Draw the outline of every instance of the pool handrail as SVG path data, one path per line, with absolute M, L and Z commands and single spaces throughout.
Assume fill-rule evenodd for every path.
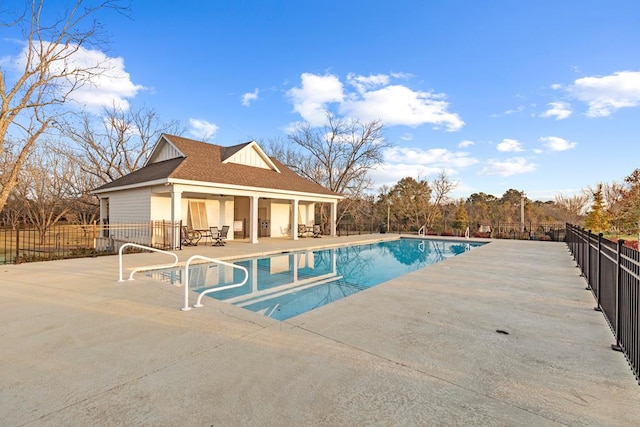
M 244 271 L 245 275 L 244 280 L 240 283 L 209 289 L 200 293 L 196 302 L 193 307 L 199 308 L 203 306 L 201 302 L 203 296 L 209 293 L 230 289 L 242 286 L 248 281 L 248 271 L 245 267 L 216 259 L 199 255 L 192 255 L 186 262 L 184 268 L 185 271 L 184 278 L 185 291 L 184 296 L 184 305 L 180 310 L 185 311 L 191 310 L 189 303 L 189 267 L 192 261 L 198 259 L 217 263 L 217 264 L 229 266 Z
M 119 278 L 118 282 L 123 282 L 123 274 L 122 261 L 123 249 L 126 247 L 136 247 L 141 249 L 172 255 L 176 260 L 171 264 L 156 266 L 157 265 L 151 266 L 140 267 L 134 268 L 129 277 L 128 280 L 133 280 L 133 275 L 137 272 L 154 268 L 167 268 L 174 267 L 178 262 L 178 256 L 174 253 L 167 251 L 134 243 L 124 243 L 119 249 Z
M 422 225 L 418 231 L 418 236 L 424 236 L 425 232 L 425 229 L 424 224 L 423 227 Z

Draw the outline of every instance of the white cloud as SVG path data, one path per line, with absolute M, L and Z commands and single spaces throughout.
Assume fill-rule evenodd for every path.
M 535 171 L 537 167 L 536 164 L 528 162 L 525 158 L 519 157 L 509 159 L 499 160 L 491 159 L 487 161 L 487 165 L 481 170 L 480 175 L 497 175 L 505 177 L 513 175 L 527 173 Z
M 414 91 L 405 86 L 397 85 L 390 85 L 376 90 L 360 93 L 358 97 L 351 97 L 342 104 L 342 111 L 350 115 L 366 120 L 380 119 L 387 126 L 403 125 L 416 126 L 429 123 L 434 125 L 438 128 L 443 126 L 449 131 L 457 131 L 463 127 L 464 123 L 457 114 L 448 112 L 449 104 L 442 99 L 443 95 L 419 91 Z
M 91 72 L 84 75 L 85 83 L 73 90 L 68 99 L 76 102 L 88 111 L 95 112 L 101 111 L 103 107 L 115 107 L 124 110 L 129 108 L 128 98 L 134 98 L 144 87 L 133 83 L 125 69 L 124 59 L 120 57 L 109 57 L 103 52 L 73 45 L 65 46 L 60 45 L 56 48 L 71 53 L 65 60 L 52 62 L 50 70 L 54 73 L 60 73 L 65 70 L 80 69 L 85 69 Z M 22 73 L 26 64 L 28 49 L 26 45 L 17 58 L 2 58 L 3 65 L 13 65 L 13 72 Z M 61 92 L 71 89 L 71 82 L 61 78 L 57 83 Z M 52 46 L 44 42 L 42 47 L 35 47 L 35 49 L 47 49 Z M 63 53 L 62 57 L 68 56 Z
M 420 177 L 423 179 L 428 176 L 437 174 L 444 169 L 436 167 L 426 167 L 422 165 L 410 163 L 397 163 L 395 164 L 383 164 L 371 170 L 369 175 L 374 183 L 378 186 L 386 185 L 391 187 L 398 183 L 402 178 L 411 177 L 415 178 Z M 451 171 L 447 171 L 447 175 L 452 175 Z
M 578 143 L 568 141 L 562 138 L 553 136 L 548 137 L 541 137 L 540 139 L 543 143 L 546 148 L 551 151 L 565 151 L 574 148 Z
M 551 87 L 552 89 L 557 90 L 561 89 L 563 86 L 560 84 L 552 84 Z
M 512 139 L 505 138 L 503 141 L 496 146 L 497 150 L 501 152 L 520 152 L 524 150 L 521 143 L 516 140 Z
M 572 113 L 571 107 L 569 103 L 563 102 L 552 102 L 548 104 L 549 109 L 540 115 L 542 117 L 555 117 L 557 121 L 568 118 Z
M 384 151 L 384 157 L 385 163 L 411 163 L 421 165 L 432 165 L 438 169 L 449 168 L 462 168 L 470 166 L 478 162 L 476 159 L 469 157 L 469 153 L 463 152 L 452 152 L 446 149 L 437 148 L 425 150 L 413 148 L 393 147 Z
M 472 141 L 468 140 L 462 140 L 458 145 L 458 147 L 463 148 L 464 148 L 475 145 L 476 144 Z
M 413 135 L 410 133 L 404 133 L 404 134 L 400 136 L 400 139 L 405 141 L 409 141 L 413 140 Z
M 463 152 L 454 152 L 444 149 L 432 149 L 426 150 L 415 148 L 392 147 L 388 149 L 383 153 L 384 163 L 378 167 L 371 171 L 371 177 L 377 185 L 394 185 L 401 179 L 410 176 L 415 178 L 418 177 L 424 178 L 438 173 L 444 170 L 449 175 L 457 175 L 459 170 L 473 165 L 478 163 L 477 159 L 470 157 L 469 153 Z
M 520 105 L 514 109 L 507 110 L 502 114 L 507 115 L 518 113 L 523 111 L 527 108 L 523 105 Z
M 388 75 L 381 74 L 365 76 L 361 76 L 350 73 L 347 76 L 348 83 L 355 87 L 360 93 L 364 92 L 369 89 L 381 86 L 388 85 L 390 78 Z
M 579 100 L 587 103 L 589 107 L 587 113 L 587 117 L 607 117 L 620 108 L 640 106 L 640 71 L 622 71 L 606 76 L 585 77 L 575 80 L 573 85 L 568 88 L 569 93 Z
M 244 94 L 241 101 L 242 105 L 246 107 L 250 106 L 251 102 L 257 100 L 258 98 L 259 93 L 259 89 L 257 87 L 253 92 L 249 92 Z
M 338 77 L 330 74 L 322 76 L 304 72 L 301 76 L 301 87 L 296 87 L 289 90 L 288 95 L 294 105 L 294 110 L 300 114 L 303 119 L 314 125 L 319 125 L 323 124 L 326 118 L 325 111 L 328 103 L 341 103 L 344 99 L 343 86 Z
M 448 131 L 456 131 L 463 127 L 464 123 L 457 114 L 448 111 L 449 105 L 444 94 L 413 90 L 405 86 L 389 84 L 392 78 L 403 78 L 407 76 L 399 73 L 388 75 L 381 74 L 362 76 L 351 73 L 347 76 L 347 81 L 355 90 L 347 91 L 336 75 L 317 75 L 304 72 L 301 77 L 301 86 L 293 88 L 287 93 L 294 106 L 294 110 L 313 125 L 323 124 L 325 117 L 324 110 L 333 102 L 341 113 L 362 120 L 381 120 L 385 126 L 405 125 L 414 127 L 429 123 L 438 128 L 443 127 Z
M 213 137 L 219 128 L 216 124 L 209 122 L 205 120 L 190 118 L 189 121 L 190 126 L 189 133 L 193 136 L 197 138 L 205 140 Z

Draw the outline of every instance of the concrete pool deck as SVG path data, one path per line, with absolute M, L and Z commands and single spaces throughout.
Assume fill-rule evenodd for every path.
M 118 282 L 118 256 L 0 266 L 0 426 L 148 425 L 158 426 L 295 425 L 380 425 L 627 426 L 640 424 L 640 389 L 623 355 L 610 349 L 614 339 L 602 314 L 594 311 L 594 301 L 564 243 L 494 240 L 489 244 L 283 322 L 279 322 L 207 297 L 204 308 L 181 312 L 183 290 L 137 274 L 135 281 Z M 223 248 L 201 247 L 178 251 L 182 261 L 197 253 L 218 258 L 364 240 L 382 235 L 297 240 L 263 239 L 257 246 L 233 241 Z M 162 254 L 125 255 L 125 268 L 167 262 Z

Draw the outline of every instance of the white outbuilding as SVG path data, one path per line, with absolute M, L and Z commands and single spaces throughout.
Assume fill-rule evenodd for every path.
M 269 157 L 255 141 L 226 147 L 173 135 L 162 134 L 143 167 L 102 186 L 92 192 L 100 198 L 100 216 L 103 223 L 122 224 L 162 221 L 173 224 L 179 223 L 191 230 L 207 231 L 212 227 L 230 226 L 229 240 L 243 238 L 254 244 L 261 237 L 299 238 L 299 231 L 317 224 L 316 204 L 327 204 L 329 214 L 323 232 L 335 236 L 337 205 L 342 196 L 298 175 L 275 158 Z M 170 246 L 177 247 L 180 237 L 177 233 L 170 238 Z

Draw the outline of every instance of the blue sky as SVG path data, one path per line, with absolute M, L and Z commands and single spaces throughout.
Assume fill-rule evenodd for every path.
M 130 15 L 101 14 L 101 21 L 110 34 L 110 44 L 101 52 L 83 52 L 88 56 L 103 56 L 113 64 L 112 79 L 103 79 L 90 91 L 78 94 L 78 102 L 97 112 L 101 103 L 117 102 L 121 106 L 153 107 L 164 120 L 179 120 L 188 127 L 187 136 L 223 145 L 285 137 L 292 124 L 302 120 L 320 124 L 323 109 L 363 120 L 382 119 L 387 140 L 394 146 L 385 153 L 385 163 L 372 174 L 377 186 L 392 185 L 405 176 L 430 179 L 442 169 L 459 185 L 452 196 L 462 198 L 479 191 L 499 196 L 511 188 L 525 191 L 530 199 L 548 200 L 560 193 L 569 195 L 600 182 L 620 181 L 640 165 L 638 142 L 640 115 L 640 1 L 553 0 L 332 1 L 204 1 L 176 2 L 135 0 Z M 18 36 L 11 40 L 5 36 L 0 52 L 4 59 L 19 52 Z

